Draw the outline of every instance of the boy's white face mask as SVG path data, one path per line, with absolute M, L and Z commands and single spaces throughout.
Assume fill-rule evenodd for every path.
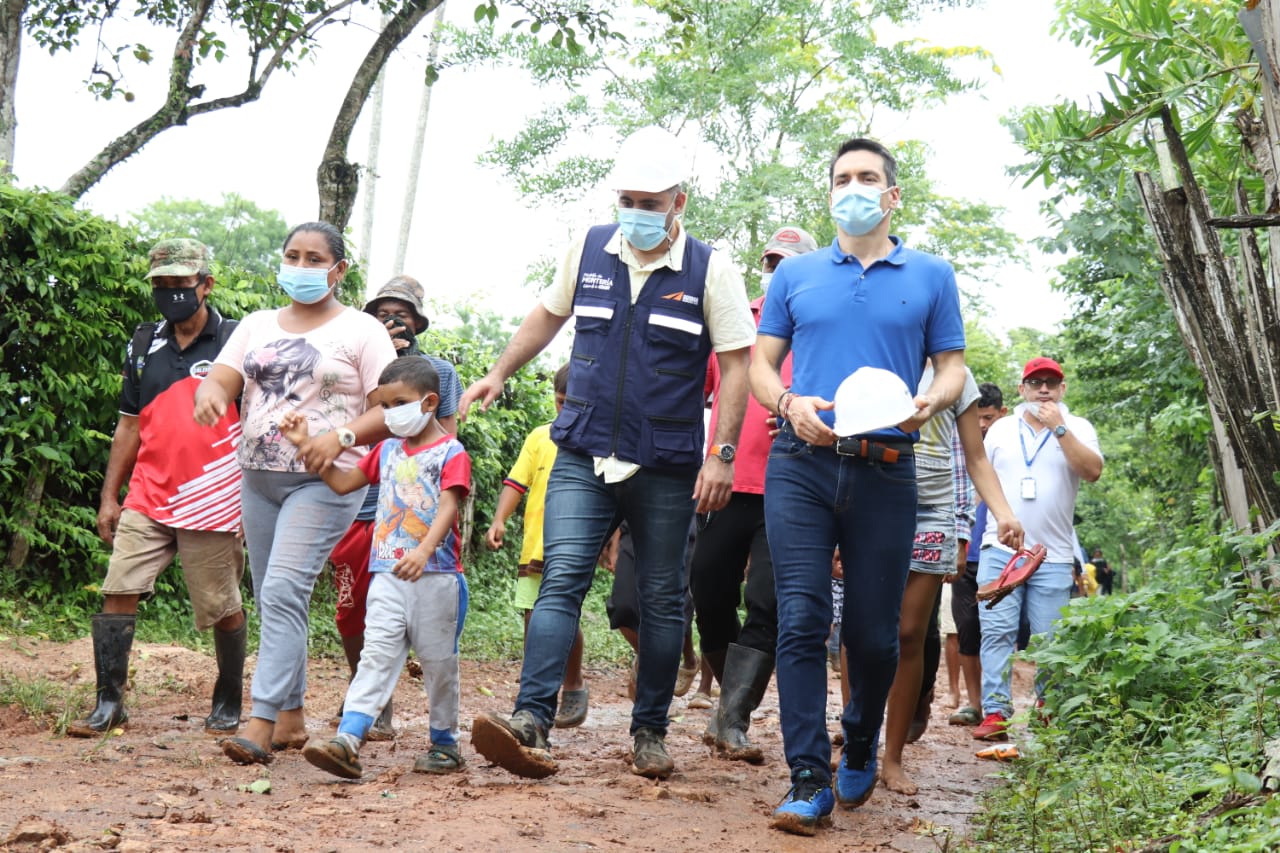
M 428 411 L 422 411 L 422 403 L 426 400 L 425 396 L 422 400 L 384 409 L 384 420 L 389 432 L 399 437 L 409 437 L 417 435 L 423 431 L 431 420 L 432 412 Z

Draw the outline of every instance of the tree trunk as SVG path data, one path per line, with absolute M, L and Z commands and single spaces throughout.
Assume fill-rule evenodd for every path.
M 360 167 L 346 160 L 350 138 L 357 120 L 375 82 L 392 53 L 411 33 L 416 26 L 440 4 L 441 0 L 407 0 L 395 13 L 367 53 L 353 78 L 334 122 L 330 136 L 317 171 L 317 183 L 319 195 L 319 219 L 344 230 L 351 219 L 358 190 Z
M 1255 268 L 1261 264 L 1256 245 L 1244 240 L 1240 269 L 1250 280 L 1241 288 L 1225 256 L 1217 234 L 1208 224 L 1212 212 L 1193 174 L 1182 142 L 1167 108 L 1159 123 L 1165 142 L 1161 152 L 1171 166 L 1165 173 L 1174 174 L 1181 185 L 1160 191 L 1148 173 L 1136 174 L 1139 191 L 1164 263 L 1161 283 L 1174 310 L 1182 338 L 1203 377 L 1215 415 L 1220 419 L 1227 442 L 1220 448 L 1219 486 L 1227 498 L 1235 491 L 1223 472 L 1234 456 L 1244 480 L 1249 506 L 1258 510 L 1261 527 L 1280 518 L 1280 488 L 1271 474 L 1280 468 L 1280 433 L 1273 424 L 1271 414 L 1280 408 L 1273 389 L 1271 354 L 1280 350 L 1280 330 L 1249 320 L 1250 313 L 1268 317 L 1273 299 L 1274 264 L 1272 280 L 1258 280 Z M 1240 507 L 1230 507 L 1233 518 L 1241 517 Z
M 51 461 L 40 459 L 28 476 L 23 497 L 26 509 L 19 514 L 5 563 L 6 571 L 13 572 L 22 569 L 28 557 L 30 546 L 30 541 L 23 531 L 34 525 L 44 493 Z
M 367 169 L 369 173 L 369 179 L 365 189 L 360 242 L 359 249 L 366 269 L 370 268 L 372 261 L 372 244 L 376 205 L 376 188 L 379 176 L 378 163 L 383 125 L 383 112 L 385 97 L 386 71 L 385 66 L 378 76 L 372 93 L 373 113 L 370 124 Z M 384 30 L 389 23 L 390 16 L 384 14 L 381 24 Z
M 394 271 L 398 274 L 403 272 L 416 200 L 416 194 L 419 182 L 426 128 L 429 114 L 433 84 L 429 82 L 424 84 L 407 178 L 398 238 Z M 428 65 L 434 65 L 438 55 L 439 36 L 443 21 L 447 0 L 441 0 L 429 38 Z
M 12 173 L 16 138 L 16 117 L 15 96 L 18 74 L 22 34 L 22 20 L 28 0 L 0 0 L 0 174 Z

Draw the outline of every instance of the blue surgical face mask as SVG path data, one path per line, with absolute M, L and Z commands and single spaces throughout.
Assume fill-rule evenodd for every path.
M 384 420 L 389 432 L 399 437 L 411 437 L 419 434 L 426 428 L 432 417 L 432 411 L 423 412 L 421 406 L 423 401 L 418 401 L 388 408 L 384 410 Z
M 671 209 L 660 212 L 646 211 L 634 208 L 618 208 L 617 217 L 623 235 L 634 248 L 643 251 L 656 249 L 668 235 L 669 229 L 666 223 L 667 216 Z
M 891 188 L 882 190 L 877 187 L 860 184 L 851 184 L 837 191 L 830 208 L 834 220 L 847 235 L 854 236 L 861 236 L 870 232 L 881 222 L 885 215 L 880 205 L 880 197 Z
M 323 300 L 332 288 L 328 281 L 328 275 L 338 264 L 327 269 L 292 266 L 282 262 L 277 275 L 278 284 L 291 299 L 304 304 L 314 304 Z

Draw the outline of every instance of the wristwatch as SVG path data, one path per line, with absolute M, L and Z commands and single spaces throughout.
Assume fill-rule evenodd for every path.
M 349 428 L 343 427 L 336 430 L 341 448 L 352 448 L 356 443 L 356 434 Z
M 731 444 L 721 444 L 719 445 L 712 445 L 710 449 L 710 455 L 726 463 L 732 463 L 736 455 L 736 447 Z
M 1060 438 L 1066 434 L 1068 430 L 1067 426 L 1065 424 L 1061 424 L 1053 429 L 1054 436 Z

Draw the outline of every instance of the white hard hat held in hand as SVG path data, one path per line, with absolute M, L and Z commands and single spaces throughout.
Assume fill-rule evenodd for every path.
M 917 410 L 911 392 L 899 376 L 887 370 L 870 367 L 862 367 L 846 378 L 837 389 L 834 401 L 835 421 L 834 430 L 839 437 L 866 434 L 897 425 L 915 415 Z
M 687 149 L 672 133 L 658 126 L 648 126 L 639 129 L 626 138 L 620 146 L 609 181 L 609 189 L 617 191 L 660 192 L 668 190 L 689 178 L 690 160 Z

